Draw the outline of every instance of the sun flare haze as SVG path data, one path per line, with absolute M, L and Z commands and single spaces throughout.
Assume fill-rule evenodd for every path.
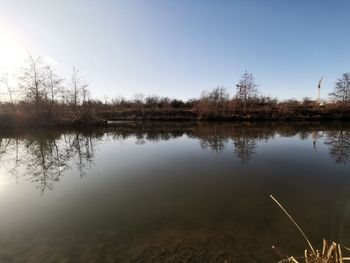
M 12 70 L 19 67 L 23 62 L 25 58 L 26 54 L 26 50 L 23 46 L 21 42 L 17 37 L 15 32 L 9 27 L 3 26 L 5 25 L 0 24 L 0 66 L 1 70 L 6 69 Z
M 0 0 L 0 263 L 290 263 L 344 263 L 350 260 L 350 109 L 350 0 Z

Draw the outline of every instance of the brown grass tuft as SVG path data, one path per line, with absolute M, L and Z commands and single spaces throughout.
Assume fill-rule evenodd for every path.
M 309 248 L 304 250 L 304 256 L 298 257 L 289 256 L 274 246 L 272 246 L 273 250 L 283 259 L 277 263 L 342 263 L 346 261 L 350 261 L 350 257 L 344 257 L 342 249 L 345 251 L 349 252 L 350 249 L 334 242 L 329 243 L 324 238 L 323 245 L 321 250 L 314 249 L 311 243 L 305 234 L 300 227 L 296 222 L 286 210 L 271 194 L 270 197 L 282 210 L 288 217 L 297 228 L 304 238 L 308 244 Z

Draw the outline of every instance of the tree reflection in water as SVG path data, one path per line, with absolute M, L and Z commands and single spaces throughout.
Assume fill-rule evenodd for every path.
M 337 131 L 333 131 L 327 132 L 325 143 L 329 148 L 329 153 L 332 158 L 337 162 L 335 163 L 341 163 L 346 164 L 350 162 L 350 131 L 348 130 L 335 130 Z
M 256 127 L 250 127 L 249 125 L 243 124 L 239 125 L 235 124 L 216 124 L 206 127 L 201 127 L 201 132 L 196 134 L 199 138 L 201 147 L 203 149 L 209 149 L 215 152 L 222 152 L 225 148 L 231 142 L 233 143 L 234 151 L 235 155 L 242 165 L 248 164 L 254 154 L 256 154 L 255 150 L 258 142 L 265 141 L 274 136 L 274 131 L 268 130 L 257 130 Z
M 276 135 L 284 137 L 295 137 L 301 140 L 310 139 L 315 150 L 318 143 L 324 138 L 324 144 L 328 147 L 330 156 L 338 163 L 350 163 L 350 128 L 343 124 L 332 126 L 315 124 L 309 125 L 290 123 L 198 123 L 173 123 L 169 124 L 159 123 L 142 123 L 137 125 L 133 124 L 126 124 L 104 129 L 95 129 L 91 131 L 75 131 L 71 132 L 51 131 L 38 131 L 26 134 L 10 133 L 6 135 L 0 135 L 0 168 L 5 167 L 8 173 L 17 178 L 23 177 L 34 183 L 41 193 L 48 189 L 52 190 L 56 184 L 67 170 L 76 169 L 82 178 L 93 164 L 96 149 L 103 136 L 121 142 L 131 138 L 137 144 L 142 145 L 148 142 L 155 142 L 166 141 L 185 136 L 198 141 L 202 149 L 210 150 L 217 153 L 222 152 L 231 145 L 234 155 L 242 165 L 247 165 L 257 153 L 259 143 L 268 141 Z
M 0 138 L 0 158 L 2 166 L 7 166 L 9 173 L 18 178 L 19 175 L 29 180 L 36 185 L 42 194 L 47 189 L 52 190 L 54 187 L 54 183 L 59 181 L 65 171 L 76 167 L 81 177 L 84 175 L 86 170 L 90 168 L 93 163 L 94 151 L 96 140 L 90 136 L 77 133 L 60 134 L 46 133 L 35 136 L 11 138 Z
M 257 139 L 251 138 L 244 136 L 242 136 L 234 140 L 234 145 L 235 149 L 234 150 L 237 157 L 240 161 L 242 166 L 243 165 L 248 164 L 251 159 L 253 154 L 256 154 L 255 150 L 257 146 Z

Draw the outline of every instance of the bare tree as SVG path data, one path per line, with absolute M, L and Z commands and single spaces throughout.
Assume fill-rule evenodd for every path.
M 145 105 L 150 108 L 158 108 L 158 103 L 159 105 L 160 100 L 159 96 L 155 95 L 150 95 L 145 98 Z
M 113 98 L 111 101 L 112 106 L 118 109 L 118 110 L 127 108 L 129 103 L 128 103 L 127 99 L 121 96 L 116 96 L 118 97 Z
M 82 87 L 82 91 L 81 89 L 82 97 L 82 104 L 85 105 L 90 99 L 90 92 L 87 88 L 88 86 L 87 84 L 83 86 Z
M 229 94 L 227 93 L 226 88 L 220 86 L 216 88 L 209 92 L 207 91 L 203 91 L 201 97 L 197 103 L 196 104 L 196 108 L 200 115 L 208 115 L 206 116 L 212 115 L 217 116 L 221 114 L 225 109 L 225 105 L 229 98 Z
M 215 115 L 219 114 L 224 108 L 225 104 L 227 101 L 229 97 L 229 95 L 224 87 L 218 87 L 209 93 L 209 99 L 212 105 L 212 109 Z
M 63 98 L 64 89 L 63 85 L 64 79 L 60 78 L 55 72 L 55 70 L 51 66 L 47 65 L 44 70 L 45 86 L 45 97 L 46 103 L 50 102 L 51 108 L 49 109 L 53 110 L 52 109 L 53 104 L 57 102 L 59 97 Z
M 19 85 L 23 92 L 26 99 L 31 102 L 34 102 L 36 106 L 36 110 L 39 111 L 42 102 L 44 97 L 45 89 L 43 73 L 43 60 L 39 57 L 35 58 L 29 54 L 25 62 L 25 66 L 21 70 L 20 75 L 18 79 L 19 81 Z
M 144 109 L 143 108 L 144 98 L 145 96 L 142 94 L 138 93 L 134 95 L 133 100 L 134 103 L 136 107 L 140 110 Z
M 7 94 L 12 106 L 14 107 L 14 100 L 13 96 L 14 94 L 14 90 L 10 87 L 8 78 L 8 74 L 6 73 L 2 73 L 0 77 L 0 84 L 2 84 L 5 88 L 5 93 L 7 93 Z
M 196 109 L 200 115 L 201 116 L 208 114 L 210 106 L 209 96 L 207 91 L 202 91 L 201 96 L 198 102 L 195 106 Z
M 243 104 L 244 112 L 247 112 L 247 103 L 251 101 L 253 99 L 257 97 L 258 93 L 258 88 L 257 90 L 258 85 L 255 82 L 255 80 L 253 74 L 248 72 L 249 71 L 245 71 L 236 87 L 237 87 L 236 95 L 237 99 L 241 101 Z
M 159 100 L 159 106 L 164 109 L 168 109 L 170 106 L 170 102 L 171 102 L 170 98 L 166 97 L 161 97 Z
M 345 73 L 336 81 L 335 85 L 334 90 L 333 92 L 329 94 L 332 99 L 336 101 L 341 102 L 343 106 L 348 103 L 350 102 L 350 73 Z
M 86 98 L 88 84 L 79 76 L 79 72 L 73 66 L 73 71 L 69 85 L 70 86 L 69 95 L 69 102 L 72 107 L 73 112 L 77 117 L 78 113 L 78 106 L 83 103 L 82 99 L 86 99 L 83 97 L 84 93 Z

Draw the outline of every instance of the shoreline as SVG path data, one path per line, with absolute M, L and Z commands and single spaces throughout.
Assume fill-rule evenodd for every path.
M 38 123 L 34 121 L 33 122 L 27 121 L 23 123 L 19 123 L 15 121 L 9 125 L 3 125 L 0 121 L 0 130 L 36 129 L 38 128 L 68 129 L 101 128 L 105 128 L 122 126 L 130 124 L 131 125 L 141 125 L 150 123 L 165 124 L 175 124 L 181 123 L 186 124 L 193 123 L 191 124 L 230 123 L 234 124 L 253 123 L 294 123 L 298 124 L 311 123 L 350 123 L 350 117 L 314 116 L 283 116 L 276 118 L 257 116 L 234 116 L 223 118 L 166 118 L 159 116 L 152 118 L 121 118 L 109 120 L 105 119 L 77 120 L 51 120 L 44 122 Z

